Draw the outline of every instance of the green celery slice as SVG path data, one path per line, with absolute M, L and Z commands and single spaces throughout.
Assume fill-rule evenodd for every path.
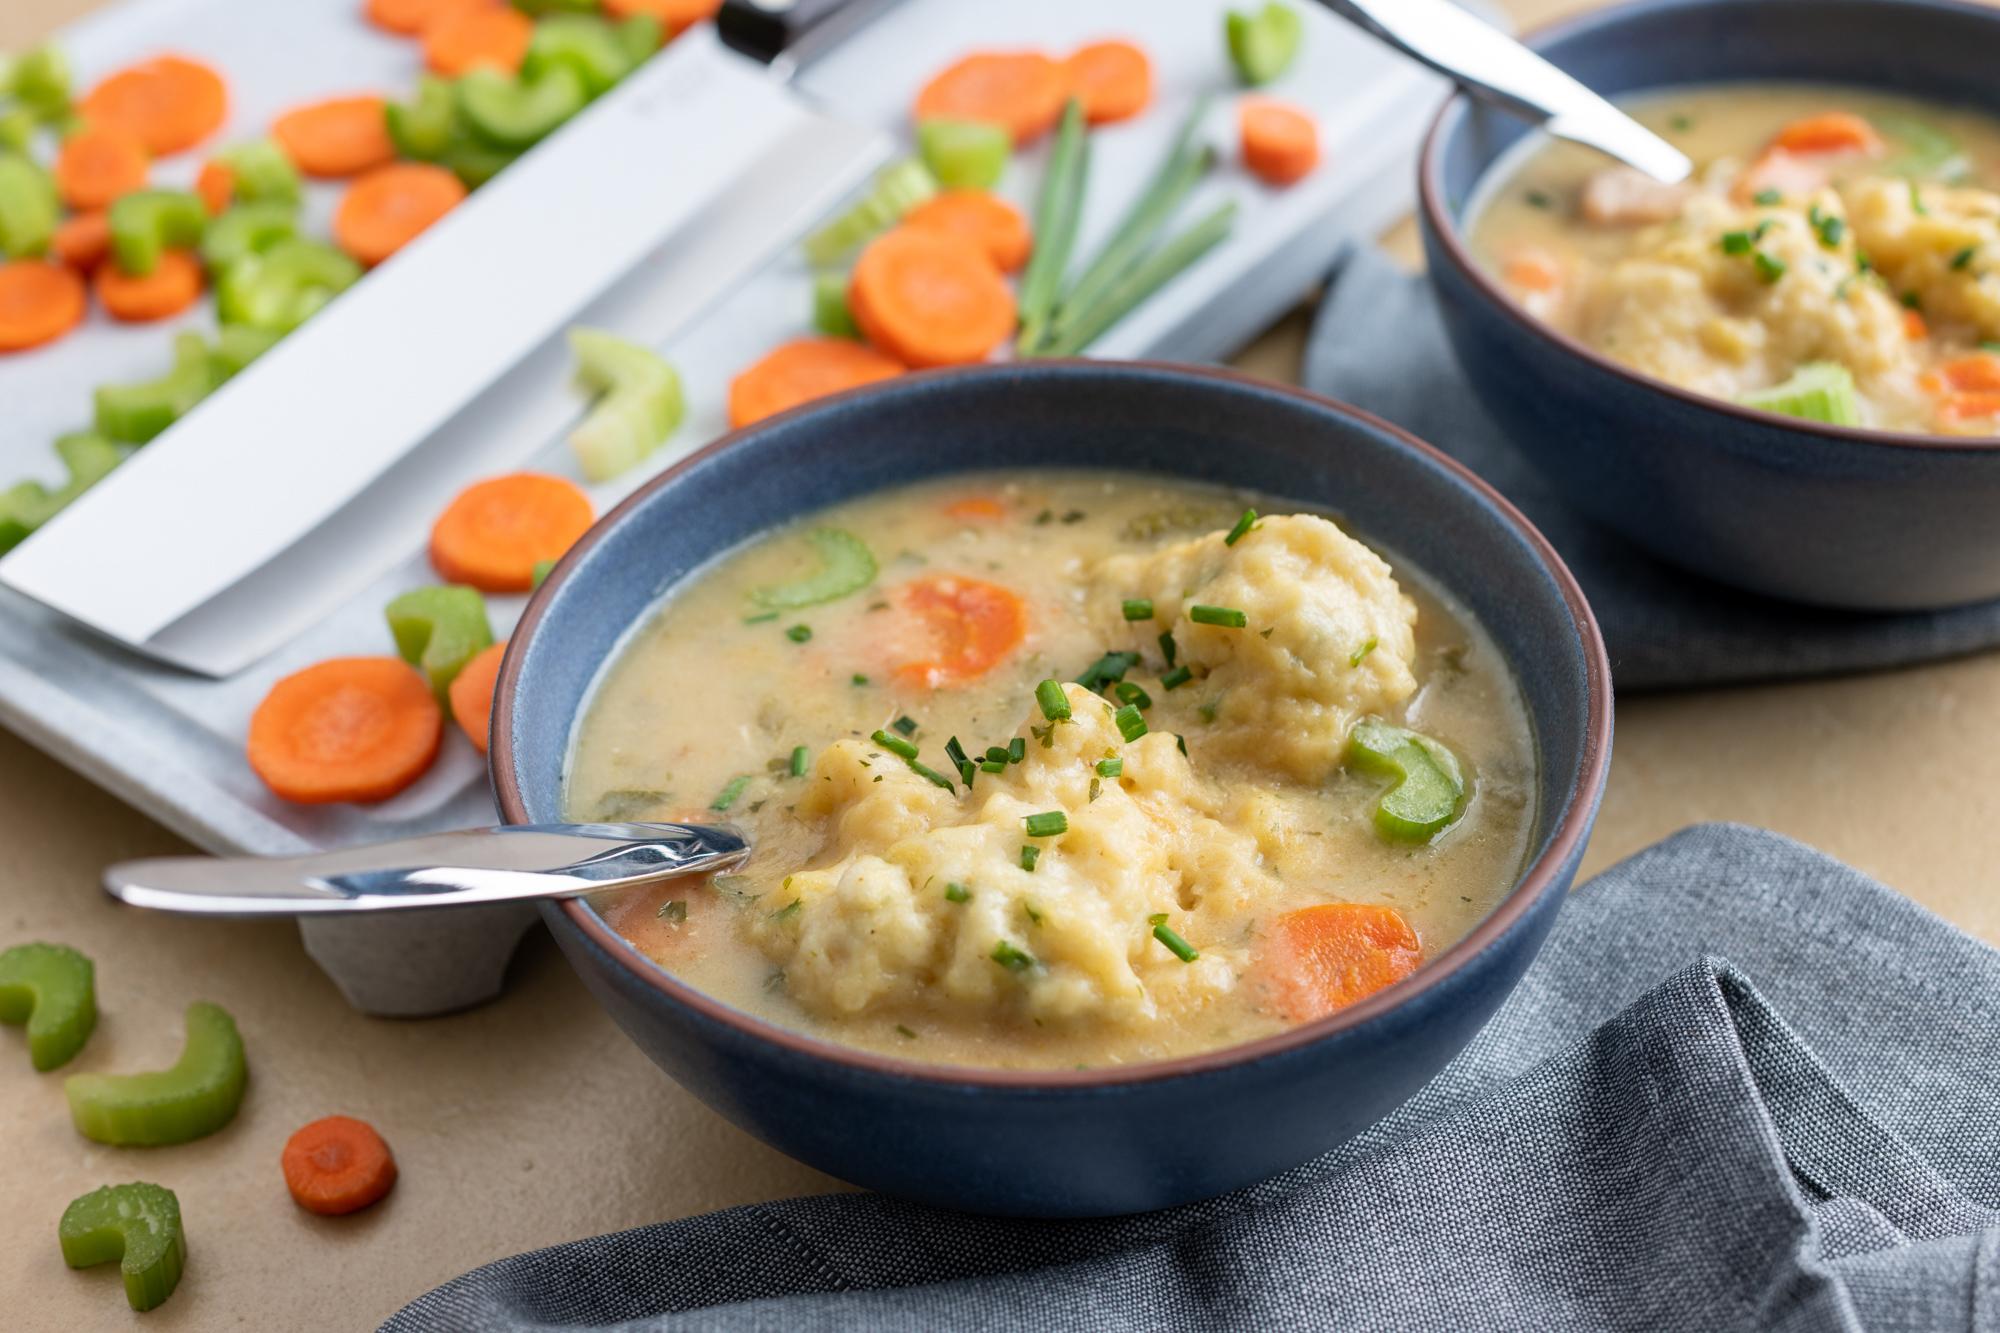
M 360 277 L 361 268 L 352 258 L 322 242 L 296 237 L 276 243 L 270 250 L 245 256 L 225 269 L 216 285 L 218 315 L 224 324 L 243 324 L 280 334 L 289 332 Z
M 454 141 L 438 159 L 438 164 L 452 171 L 468 189 L 476 189 L 497 175 L 518 158 L 519 152 L 495 148 L 466 136 Z
M 860 332 L 848 303 L 847 290 L 850 276 L 845 272 L 820 272 L 814 277 L 812 322 L 815 329 L 831 337 L 860 338 Z
M 141 276 L 152 273 L 166 248 L 188 248 L 201 243 L 208 223 L 208 212 L 199 197 L 189 192 L 166 190 L 138 190 L 122 196 L 112 204 L 108 214 L 113 258 L 123 272 Z
M 522 78 L 532 84 L 557 66 L 567 66 L 580 80 L 587 99 L 601 95 L 629 73 L 636 63 L 613 24 L 591 13 L 568 13 L 552 15 L 537 23 L 521 67 Z
M 664 46 L 666 38 L 665 25 L 655 15 L 640 13 L 627 18 L 616 25 L 615 33 L 628 58 L 631 68 L 636 69 Z
M 28 154 L 40 124 L 33 112 L 26 108 L 16 106 L 0 112 L 0 149 L 23 155 Z
M 218 384 L 233 377 L 282 339 L 280 334 L 246 325 L 225 325 L 219 330 L 212 358 L 214 373 Z
M 54 448 L 69 473 L 67 483 L 53 490 L 38 481 L 23 481 L 0 495 L 0 553 L 11 549 L 117 466 L 125 456 L 118 446 L 92 432 L 74 432 L 57 438 Z
M 868 193 L 804 240 L 802 248 L 809 263 L 825 267 L 839 262 L 870 239 L 899 221 L 908 211 L 937 194 L 938 183 L 921 161 L 905 158 L 884 167 L 875 178 Z
M 23 152 L 0 152 L 0 254 L 8 258 L 21 258 L 41 255 L 47 250 L 60 217 L 60 205 L 55 185 L 47 172 Z
M 510 0 L 514 8 L 532 17 L 539 18 L 550 15 L 595 13 L 600 0 Z
M 1888 174 L 1927 180 L 1953 182 L 1965 176 L 1971 167 L 1967 157 L 1957 138 L 1933 124 L 1913 117 L 1891 116 L 1877 119 L 1876 125 L 1900 145 L 1901 151 L 1884 166 Z
M 456 140 L 459 130 L 456 95 L 451 81 L 432 75 L 425 75 L 420 78 L 415 99 L 412 103 L 387 103 L 385 110 L 385 122 L 391 140 L 401 157 L 420 161 L 439 161 Z
M 186 1040 L 180 1059 L 170 1069 L 131 1075 L 79 1074 L 66 1079 L 65 1090 L 75 1128 L 90 1140 L 115 1146 L 157 1146 L 188 1142 L 225 1127 L 238 1111 L 248 1076 L 243 1045 L 233 1018 L 217 1004 L 196 1001 L 185 1010 Z
M 1766 389 L 1742 395 L 1738 400 L 1743 406 L 1808 420 L 1843 426 L 1861 425 L 1859 400 L 1851 370 L 1843 365 L 1830 362 L 1818 362 L 1802 366 L 1785 382 Z
M 921 160 L 939 184 L 948 189 L 990 189 L 999 182 L 1011 157 L 1012 139 L 1005 127 L 987 122 L 950 118 L 930 118 L 919 123 L 917 135 Z
M 65 1264 L 77 1269 L 118 1261 L 130 1307 L 138 1312 L 155 1308 L 172 1294 L 184 1270 L 186 1258 L 185 1234 L 177 1197 L 171 1190 L 148 1182 L 106 1186 L 72 1200 L 63 1213 L 57 1233 Z
M 532 81 L 509 75 L 489 66 L 475 67 L 457 81 L 458 107 L 475 135 L 487 144 L 505 150 L 524 151 L 551 133 L 581 109 L 587 100 L 583 81 L 567 63 L 553 65 Z
M 675 369 L 654 351 L 597 329 L 575 328 L 568 333 L 579 385 L 601 396 L 584 419 L 571 433 L 568 440 L 588 480 L 598 482 L 621 474 L 657 449 L 679 426 L 685 409 L 681 381 Z
M 1376 831 L 1387 840 L 1406 842 L 1427 842 L 1455 823 L 1464 811 L 1467 787 L 1457 758 L 1444 745 L 1411 730 L 1370 718 L 1356 722 L 1349 735 L 1348 762 L 1358 769 L 1395 780 L 1375 810 Z
M 400 657 L 423 670 L 437 697 L 449 712 L 449 687 L 468 661 L 494 641 L 483 597 L 476 589 L 453 584 L 418 588 L 392 599 L 384 611 Z
M 1226 17 L 1226 42 L 1231 61 L 1240 79 L 1251 86 L 1264 85 L 1280 77 L 1295 60 L 1303 44 L 1304 28 L 1300 15 L 1280 0 L 1269 0 L 1262 8 L 1254 12 L 1231 10 Z
M 31 1061 L 37 1071 L 53 1070 L 73 1058 L 93 1032 L 97 1016 L 94 989 L 94 967 L 90 959 L 68 946 L 40 942 L 18 945 L 0 953 L 0 1023 L 25 1026 Z
M 95 419 L 97 432 L 110 441 L 142 445 L 159 435 L 212 391 L 217 381 L 207 346 L 200 334 L 185 332 L 176 335 L 174 368 L 155 380 L 100 387 L 95 391 Z
M 554 559 L 545 559 L 534 563 L 531 569 L 531 591 L 539 589 L 553 570 L 558 562 Z
M 233 172 L 233 197 L 243 203 L 298 203 L 302 197 L 301 179 L 288 155 L 272 140 L 267 138 L 247 141 L 225 150 L 218 156 Z
M 811 574 L 786 583 L 756 588 L 751 594 L 751 601 L 764 610 L 792 610 L 835 600 L 859 591 L 869 585 L 877 575 L 877 564 L 868 547 L 852 534 L 840 529 L 821 528 L 809 531 L 804 535 L 818 561 L 818 567 Z
M 1020 331 L 1016 346 L 1022 354 L 1033 354 L 1043 341 L 1056 304 L 1080 222 L 1088 177 L 1089 141 L 1081 103 L 1073 96 L 1066 104 L 1040 188 L 1034 221 L 1033 250 L 1019 286 Z
M 61 49 L 53 45 L 44 45 L 26 53 L 14 61 L 9 72 L 6 90 L 16 102 L 43 121 L 56 122 L 66 117 L 70 111 L 73 80 L 69 61 Z
M 247 255 L 266 251 L 298 234 L 296 207 L 281 200 L 237 203 L 209 222 L 200 244 L 200 256 L 210 274 L 220 273 Z

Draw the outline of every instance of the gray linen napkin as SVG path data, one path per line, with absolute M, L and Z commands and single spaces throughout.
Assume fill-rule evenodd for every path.
M 1773 833 L 1713 824 L 1689 830 L 1604 873 L 1576 893 L 1527 978 L 1473 1044 L 1412 1102 L 1343 1149 L 1234 1196 L 1157 1214 L 1098 1222 L 1030 1223 L 957 1216 L 871 1195 L 830 1196 L 741 1208 L 554 1247 L 485 1266 L 421 1297 L 388 1321 L 388 1330 L 616 1328 L 805 1329 L 1276 1327 L 1405 1330 L 2000 1330 L 2000 1063 L 1991 1041 L 2000 1004 L 2000 955 L 1853 870 Z
M 1312 334 L 1303 378 L 1310 387 L 1378 414 L 1460 459 L 1512 500 L 1558 549 L 1582 585 L 1604 630 L 1618 687 L 1636 689 L 1715 684 L 1880 668 L 1950 656 L 2000 644 L 2000 602 L 1937 613 L 1885 615 L 1835 612 L 1789 604 L 1734 591 L 1661 563 L 1580 514 L 1559 499 L 1483 411 L 1451 353 L 1427 280 L 1404 272 L 1375 250 L 1356 248 L 1337 266 Z

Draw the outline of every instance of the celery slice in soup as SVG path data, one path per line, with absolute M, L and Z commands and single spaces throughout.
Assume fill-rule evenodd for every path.
M 1859 402 L 1852 373 L 1844 365 L 1822 361 L 1803 366 L 1789 380 L 1770 388 L 1743 395 L 1738 401 L 1744 406 L 1803 419 L 1843 426 L 1861 425 Z
M 1391 841 L 1426 842 L 1458 821 L 1465 805 L 1466 785 L 1456 757 L 1446 747 L 1418 733 L 1374 719 L 1362 719 L 1350 732 L 1348 758 L 1354 768 L 1395 779 L 1395 785 L 1385 794 L 1374 813 L 1377 831 Z
M 1878 121 L 1878 126 L 1900 145 L 1902 151 L 1886 165 L 1890 174 L 1937 181 L 1954 181 L 1967 174 L 1969 163 L 1959 143 L 1953 136 L 1934 125 L 1912 117 L 1888 117 Z
M 873 581 L 877 572 L 877 565 L 868 547 L 857 538 L 839 529 L 823 528 L 804 535 L 819 560 L 819 567 L 805 577 L 785 583 L 760 587 L 750 594 L 754 604 L 770 610 L 785 610 L 801 608 L 835 600 L 861 590 Z

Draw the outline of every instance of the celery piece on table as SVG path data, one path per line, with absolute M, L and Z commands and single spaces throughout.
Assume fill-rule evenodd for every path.
M 75 1128 L 90 1140 L 115 1146 L 155 1146 L 182 1143 L 214 1133 L 235 1117 L 248 1079 L 243 1044 L 232 1017 L 218 1005 L 196 1001 L 185 1012 L 186 1038 L 179 1060 L 169 1069 L 132 1075 L 72 1074 L 64 1084 Z
M 587 98 L 601 95 L 629 73 L 636 63 L 612 23 L 591 13 L 563 13 L 549 16 L 537 23 L 521 67 L 522 78 L 532 84 L 557 66 L 568 67 L 580 80 Z
M 1272 82 L 1283 74 L 1295 60 L 1303 44 L 1304 28 L 1300 15 L 1281 0 L 1270 0 L 1259 9 L 1252 11 L 1230 10 L 1225 21 L 1225 38 L 1231 61 L 1240 79 L 1246 84 L 1258 86 Z
M 184 1270 L 186 1259 L 185 1233 L 176 1194 L 164 1187 L 144 1181 L 102 1187 L 70 1202 L 59 1221 L 58 1238 L 65 1264 L 77 1269 L 118 1261 L 129 1305 L 136 1312 L 156 1308 L 172 1294 Z
M 47 171 L 23 153 L 0 150 L 0 257 L 19 258 L 41 255 L 47 250 L 60 217 L 60 207 L 56 188 Z
M 930 118 L 919 123 L 917 135 L 922 162 L 941 185 L 948 189 L 990 189 L 999 182 L 1011 157 L 1012 139 L 1005 127 L 987 122 L 952 118 Z
M 1225 202 L 1183 232 L 1161 245 L 1085 308 L 1081 308 L 1059 337 L 1039 348 L 1038 356 L 1072 356 L 1081 353 L 1125 316 L 1228 236 L 1237 209 L 1234 200 Z
M 601 396 L 568 439 L 588 480 L 601 482 L 624 472 L 658 448 L 679 425 L 685 409 L 680 377 L 673 367 L 653 351 L 598 329 L 574 328 L 568 333 L 580 386 Z
M 847 291 L 850 279 L 846 271 L 816 273 L 813 285 L 812 324 L 817 331 L 833 337 L 860 338 L 860 332 L 848 302 Z
M 460 133 L 456 92 L 451 81 L 434 75 L 420 77 L 414 99 L 408 103 L 392 102 L 385 106 L 385 123 L 390 138 L 400 156 L 414 160 L 432 162 L 440 160 L 457 140 Z
M 153 272 L 165 250 L 196 247 L 202 241 L 209 220 L 206 207 L 198 196 L 184 191 L 147 189 L 131 192 L 117 199 L 110 207 L 108 215 L 113 260 L 123 272 L 140 277 Z
M 1034 353 L 1045 338 L 1080 222 L 1088 174 L 1089 143 L 1081 101 L 1073 97 L 1066 103 L 1039 193 L 1034 220 L 1034 246 L 1017 297 L 1021 327 L 1017 345 L 1022 354 Z
M 245 141 L 224 150 L 219 156 L 232 172 L 234 198 L 245 203 L 299 203 L 302 193 L 301 181 L 296 168 L 282 149 L 270 138 Z
M 384 612 L 399 655 L 424 673 L 438 699 L 449 709 L 449 686 L 466 664 L 494 641 L 484 599 L 475 588 L 457 585 L 441 585 L 413 589 L 394 598 Z
M 281 334 L 247 325 L 225 325 L 219 330 L 212 353 L 212 364 L 218 385 L 239 373 L 281 340 Z
M 217 381 L 208 346 L 199 333 L 183 332 L 175 337 L 173 367 L 165 374 L 152 380 L 99 387 L 94 396 L 96 431 L 108 441 L 142 445 L 159 435 L 212 391 Z
M 938 182 L 920 161 L 904 158 L 881 169 L 867 194 L 803 241 L 802 249 L 809 263 L 820 266 L 837 263 L 879 233 L 894 225 L 912 208 L 937 194 Z
M 17 104 L 45 122 L 56 122 L 66 117 L 71 109 L 73 78 L 68 59 L 59 47 L 46 45 L 29 51 L 12 62 L 5 90 Z
M 97 1015 L 94 991 L 94 966 L 88 958 L 68 946 L 39 942 L 17 945 L 0 953 L 0 1024 L 25 1025 L 31 1062 L 36 1071 L 47 1071 L 66 1063 L 81 1049 L 94 1029 Z
M 11 549 L 116 467 L 125 455 L 117 445 L 93 432 L 74 432 L 58 437 L 53 447 L 67 470 L 68 480 L 54 490 L 39 481 L 23 481 L 0 493 L 0 553 Z
M 513 76 L 490 66 L 478 66 L 459 78 L 456 85 L 459 110 L 475 136 L 495 149 L 523 151 L 547 137 L 583 107 L 587 99 L 583 80 L 568 63 L 552 64 L 535 79 Z
M 324 243 L 299 236 L 276 243 L 270 250 L 248 254 L 225 268 L 215 285 L 219 318 L 226 324 L 243 324 L 279 334 L 291 331 L 358 279 L 362 269 L 352 258 Z
M 247 255 L 264 252 L 297 235 L 298 228 L 296 207 L 278 199 L 234 204 L 209 222 L 201 239 L 199 250 L 204 265 L 211 274 L 220 273 Z
M 446 148 L 437 163 L 452 171 L 468 189 L 476 189 L 497 175 L 518 158 L 519 152 L 495 148 L 466 136 L 456 140 Z
M 664 46 L 667 34 L 663 23 L 656 15 L 639 13 L 620 21 L 615 27 L 615 33 L 628 58 L 631 68 L 636 69 Z

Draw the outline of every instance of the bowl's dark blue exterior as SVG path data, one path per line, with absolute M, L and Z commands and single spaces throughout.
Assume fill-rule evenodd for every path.
M 1523 135 L 1521 122 L 1457 98 L 1442 113 L 1422 156 L 1420 222 L 1436 290 L 1457 357 L 1484 402 L 1518 445 L 1577 507 L 1665 559 L 1758 593 L 1830 606 L 1872 610 L 1934 608 L 2000 597 L 2000 443 L 1811 427 L 1667 388 L 1615 365 L 1526 315 L 1480 272 L 1461 242 L 1464 212 L 1488 167 Z M 1547 29 L 1530 44 L 1588 85 L 1612 95 L 1663 87 L 1745 80 L 1802 80 L 1868 86 L 2000 111 L 2000 9 L 1935 0 L 1639 0 Z
M 784 1152 L 851 1182 L 957 1209 L 1036 1216 L 1100 1215 L 1157 1208 L 1261 1180 L 1344 1140 L 1408 1098 L 1468 1041 L 1516 982 L 1547 932 L 1577 866 L 1600 793 L 1610 748 L 1610 692 L 1601 643 L 1581 597 L 1539 537 L 1468 473 L 1377 422 L 1306 394 L 1214 373 L 1076 363 L 915 376 L 765 423 L 674 468 L 609 517 L 567 558 L 535 600 L 507 658 L 496 703 L 494 763 L 504 813 L 512 822 L 556 820 L 572 721 L 618 636 L 691 570 L 771 524 L 856 494 L 955 470 L 1060 466 L 1146 470 L 1255 488 L 1350 512 L 1366 536 L 1442 580 L 1494 633 L 1530 701 L 1542 760 L 1537 858 L 1516 891 L 1471 939 L 1408 982 L 1331 1019 L 1251 1046 L 1135 1070 L 1034 1073 L 925 1067 L 830 1046 L 754 1021 L 677 982 L 632 951 L 582 902 L 545 908 L 552 931 L 591 990 L 653 1060 L 724 1115 Z

